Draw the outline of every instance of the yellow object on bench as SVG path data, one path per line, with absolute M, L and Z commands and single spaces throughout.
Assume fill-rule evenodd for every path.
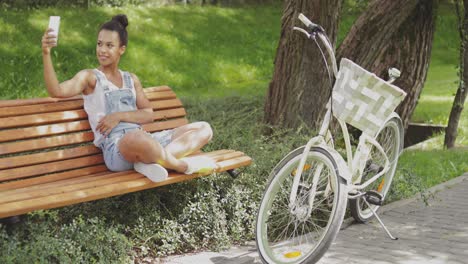
M 83 105 L 81 96 L 64 99 L 48 98 L 0 101 L 0 218 L 18 215 L 36 210 L 54 208 L 123 194 L 193 179 L 205 174 L 186 175 L 172 172 L 166 181 L 155 183 L 135 171 L 111 172 L 105 166 L 101 151 L 92 144 L 93 136 Z M 174 128 L 188 123 L 185 110 L 181 102 L 168 86 L 146 88 L 144 90 L 154 110 L 154 123 L 142 125 L 146 131 L 151 132 Z M 251 164 L 251 158 L 241 152 L 232 150 L 220 150 L 212 152 L 196 154 L 212 157 L 219 167 L 218 172 L 230 170 Z

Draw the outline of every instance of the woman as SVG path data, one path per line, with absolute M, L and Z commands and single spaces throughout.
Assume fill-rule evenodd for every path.
M 88 69 L 78 72 L 72 79 L 59 83 L 56 76 L 50 54 L 51 48 L 57 46 L 57 37 L 51 33 L 52 29 L 48 29 L 42 37 L 42 47 L 45 83 L 50 96 L 60 98 L 71 97 L 79 94 L 83 95 L 84 105 L 94 136 L 94 144 L 102 149 L 106 166 L 113 171 L 121 171 L 134 169 L 154 181 L 161 181 L 167 178 L 168 174 L 165 168 L 188 174 L 211 171 L 216 168 L 215 162 L 209 158 L 203 157 L 182 158 L 198 150 L 210 141 L 212 137 L 212 130 L 209 124 L 205 122 L 196 122 L 171 130 L 167 130 L 150 134 L 142 130 L 141 124 L 153 122 L 153 111 L 149 101 L 146 97 L 141 84 L 136 75 L 121 71 L 118 66 L 121 57 L 125 52 L 128 40 L 128 34 L 126 30 L 128 23 L 126 15 L 117 15 L 100 27 L 97 40 L 96 53 L 100 66 L 94 70 Z

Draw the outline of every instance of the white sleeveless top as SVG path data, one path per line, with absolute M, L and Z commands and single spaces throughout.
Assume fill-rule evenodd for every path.
M 100 119 L 106 115 L 106 108 L 104 86 L 107 85 L 109 89 L 109 92 L 121 89 L 114 84 L 108 80 L 103 72 L 95 69 L 100 72 L 103 77 L 105 83 L 100 83 L 98 77 L 97 79 L 95 88 L 93 93 L 87 95 L 83 94 L 84 104 L 84 110 L 86 111 L 91 128 L 94 134 L 94 139 L 93 144 L 99 148 L 104 139 L 104 135 L 103 135 L 98 131 L 96 131 L 96 127 Z M 131 81 L 132 93 L 136 98 L 136 91 L 135 93 L 133 78 L 129 78 Z M 123 80 L 124 80 L 123 71 L 119 70 Z M 123 86 L 125 86 L 124 81 Z

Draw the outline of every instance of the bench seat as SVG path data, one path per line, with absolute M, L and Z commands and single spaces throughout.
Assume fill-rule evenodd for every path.
M 115 172 L 109 171 L 104 164 L 101 150 L 92 144 L 93 136 L 86 114 L 83 109 L 83 101 L 81 96 L 64 99 L 48 98 L 0 101 L 0 218 L 18 215 L 41 209 L 50 209 L 142 190 L 193 179 L 207 174 L 185 175 L 171 171 L 167 180 L 155 183 L 135 171 Z M 154 109 L 154 123 L 142 125 L 146 131 L 151 132 L 174 128 L 188 123 L 185 110 L 173 91 L 166 86 L 148 88 L 144 90 Z M 211 157 L 216 161 L 219 168 L 217 172 L 227 171 L 249 165 L 252 159 L 241 152 L 232 150 L 219 150 L 205 153 L 201 152 L 194 155 L 203 155 Z

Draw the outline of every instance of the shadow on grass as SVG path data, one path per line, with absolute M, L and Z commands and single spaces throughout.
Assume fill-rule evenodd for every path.
M 80 70 L 99 66 L 95 57 L 95 42 L 99 25 L 108 20 L 115 14 L 124 13 L 129 16 L 129 43 L 126 54 L 121 58 L 121 68 L 133 72 L 139 76 L 144 86 L 167 84 L 183 95 L 222 95 L 226 93 L 225 88 L 241 92 L 243 94 L 263 94 L 273 68 L 273 58 L 279 32 L 279 18 L 276 25 L 271 25 L 275 17 L 280 15 L 280 8 L 265 7 L 235 9 L 210 7 L 204 8 L 197 7 L 189 8 L 180 7 L 148 8 L 130 7 L 128 8 L 92 8 L 88 10 L 64 9 L 47 9 L 15 11 L 7 10 L 0 10 L 0 21 L 3 25 L 0 31 L 7 39 L 6 43 L 0 44 L 1 69 L 0 74 L 0 98 L 5 99 L 26 98 L 46 96 L 43 81 L 40 41 L 48 22 L 48 15 L 58 15 L 62 16 L 58 47 L 53 49 L 53 59 L 56 72 L 60 82 L 71 78 Z M 263 15 L 258 17 L 260 11 Z

